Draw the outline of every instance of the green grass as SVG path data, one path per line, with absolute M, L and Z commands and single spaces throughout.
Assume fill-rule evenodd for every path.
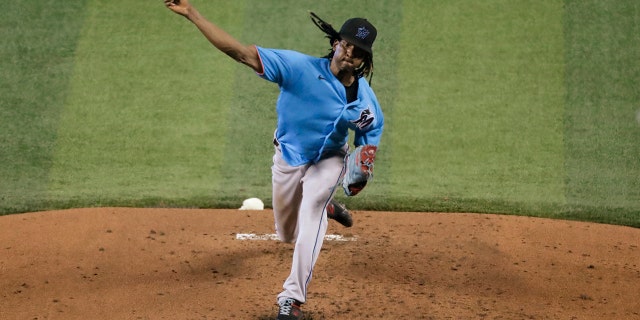
M 605 4 L 599 1 L 571 1 L 566 4 L 565 25 L 567 72 L 566 77 L 567 97 L 565 111 L 565 144 L 567 179 L 567 201 L 571 204 L 635 209 L 640 212 L 640 124 L 636 119 L 636 114 L 640 109 L 640 66 L 637 61 L 640 54 L 640 4 L 633 1 L 615 1 Z
M 405 15 L 399 62 L 400 79 L 414 78 L 400 83 L 399 104 L 410 107 L 411 112 L 403 112 L 389 131 L 394 150 L 391 163 L 393 183 L 411 197 L 417 189 L 432 197 L 519 201 L 535 203 L 564 203 L 562 135 L 563 77 L 561 14 L 561 2 L 548 2 L 526 6 L 510 1 L 497 1 L 468 4 L 465 0 L 434 4 L 424 15 Z M 419 12 L 423 1 L 407 1 L 405 5 L 406 12 Z M 421 41 L 415 41 L 415 33 L 409 30 L 434 30 L 421 35 Z
M 122 3 L 95 1 L 90 4 L 75 58 L 75 71 L 71 80 L 68 100 L 60 116 L 54 163 L 50 174 L 49 195 L 54 199 L 76 197 L 80 199 L 97 199 L 99 206 L 101 201 L 130 200 L 151 197 L 178 199 L 211 195 L 211 182 L 220 181 L 219 167 L 226 148 L 221 142 L 227 134 L 227 118 L 231 96 L 229 78 L 233 76 L 234 64 L 220 63 L 214 68 L 210 67 L 221 60 L 192 29 L 177 17 L 172 25 L 166 26 L 167 9 L 140 2 L 128 4 L 128 10 L 122 11 Z
M 68 83 L 74 69 L 74 55 L 80 31 L 83 25 L 85 13 L 85 1 L 76 1 L 61 6 L 57 1 L 17 1 L 0 11 L 0 37 L 2 41 L 0 48 L 0 146 L 0 212 L 18 212 L 38 208 L 32 204 L 46 196 L 48 175 L 53 162 L 53 151 L 55 147 L 59 115 L 64 106 L 68 90 Z
M 552 1 L 532 2 L 493 0 L 474 3 L 466 1 L 335 1 L 251 0 L 209 3 L 194 0 L 200 11 L 242 41 L 267 47 L 290 48 L 318 56 L 328 51 L 328 42 L 306 16 L 309 9 L 338 26 L 353 14 L 370 18 L 378 28 L 373 86 L 386 114 L 386 129 L 378 158 L 375 179 L 360 196 L 348 199 L 339 196 L 350 208 L 384 210 L 493 212 L 614 223 L 640 227 L 640 126 L 635 117 L 639 108 L 640 6 L 633 1 Z M 23 2 L 7 7 L 0 15 L 1 52 L 0 71 L 0 214 L 88 206 L 238 207 L 243 199 L 254 195 L 270 203 L 270 173 L 277 87 L 213 49 L 192 25 L 157 3 L 91 0 L 60 6 L 52 1 Z

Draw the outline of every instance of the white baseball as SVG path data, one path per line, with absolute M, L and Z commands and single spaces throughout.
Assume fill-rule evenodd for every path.
M 264 203 L 258 198 L 249 198 L 245 200 L 244 199 L 242 206 L 238 209 L 241 210 L 263 210 L 264 208 Z

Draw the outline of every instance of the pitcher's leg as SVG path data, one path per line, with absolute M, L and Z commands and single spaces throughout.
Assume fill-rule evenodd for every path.
M 282 158 L 280 149 L 276 147 L 276 151 L 273 157 L 272 176 L 272 202 L 275 226 L 276 233 L 281 241 L 289 243 L 294 242 L 297 236 L 298 220 L 298 215 L 300 208 L 300 204 L 302 197 L 302 185 L 301 181 L 306 167 L 293 167 L 288 165 Z
M 326 232 L 328 224 L 325 208 L 331 199 L 339 181 L 343 165 L 343 159 L 339 157 L 333 157 L 322 160 L 308 168 L 302 181 L 303 186 L 302 197 L 298 219 L 298 233 L 294 250 L 291 273 L 283 285 L 284 291 L 279 294 L 278 298 L 293 298 L 303 303 L 306 301 L 307 288 L 311 280 L 314 266 L 318 258 Z

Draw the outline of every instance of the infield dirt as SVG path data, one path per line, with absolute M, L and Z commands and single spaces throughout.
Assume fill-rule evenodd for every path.
M 354 227 L 346 229 L 331 220 L 328 233 L 352 237 L 356 241 L 325 241 L 309 290 L 308 301 L 303 307 L 308 319 L 640 319 L 640 229 L 619 226 L 503 215 L 448 213 L 402 213 L 354 211 Z M 274 319 L 276 312 L 275 299 L 290 269 L 292 245 L 270 240 L 235 240 L 238 233 L 273 234 L 273 219 L 271 210 L 255 211 L 183 209 L 94 208 L 19 214 L 0 217 L 0 319 Z

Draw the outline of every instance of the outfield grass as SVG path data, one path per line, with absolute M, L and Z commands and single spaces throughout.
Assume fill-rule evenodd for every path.
M 564 203 L 562 132 L 563 92 L 562 25 L 562 3 L 547 1 L 525 6 L 514 1 L 498 1 L 469 4 L 466 0 L 435 4 L 423 15 L 405 15 L 400 48 L 399 67 L 400 79 L 414 79 L 400 82 L 398 105 L 409 106 L 410 112 L 399 113 L 390 134 L 394 149 L 391 175 L 393 183 L 400 191 L 403 184 L 407 196 L 414 196 L 416 187 L 432 197 L 455 199 L 481 199 L 496 201 L 505 200 L 528 203 Z M 404 3 L 406 12 L 419 12 L 425 2 L 409 1 Z M 415 41 L 416 34 L 410 30 L 425 30 L 420 41 Z M 406 126 L 413 130 L 402 130 Z
M 640 56 L 640 6 L 635 1 L 614 1 L 605 3 L 594 1 L 569 1 L 566 9 L 564 26 L 566 42 L 566 77 L 567 97 L 565 105 L 565 137 L 567 200 L 571 205 L 584 205 L 620 208 L 633 208 L 640 212 L 640 124 L 635 117 L 640 108 L 640 66 L 637 61 Z
M 49 189 L 48 182 L 48 174 L 54 161 L 53 154 L 56 143 L 58 121 L 68 94 L 68 83 L 74 69 L 74 56 L 80 31 L 84 24 L 85 5 L 84 1 L 76 1 L 61 6 L 57 1 L 18 1 L 0 10 L 0 37 L 2 41 L 0 48 L 0 147 L 0 213 L 17 212 L 39 208 L 39 204 L 46 196 Z
M 386 210 L 493 212 L 574 219 L 640 226 L 640 124 L 635 120 L 639 98 L 640 9 L 634 1 L 546 1 L 534 3 L 492 0 L 479 2 L 407 0 L 400 5 L 395 1 L 244 1 L 194 2 L 203 14 L 243 41 L 269 47 L 290 48 L 318 56 L 328 51 L 328 42 L 306 16 L 309 9 L 337 25 L 354 14 L 370 18 L 378 28 L 373 83 L 387 120 L 374 180 L 358 198 L 344 199 L 351 208 Z M 15 4 L 0 13 L 3 38 L 0 87 L 0 214 L 68 207 L 115 205 L 138 206 L 237 207 L 246 197 L 257 196 L 270 203 L 270 168 L 277 88 L 213 49 L 190 23 L 166 10 L 161 2 L 90 1 L 61 6 L 51 1 Z
M 221 180 L 220 165 L 228 147 L 223 143 L 228 133 L 227 119 L 231 110 L 231 90 L 235 64 L 222 62 L 223 57 L 214 53 L 177 15 L 170 25 L 166 18 L 168 13 L 159 2 L 159 8 L 140 2 L 128 4 L 128 10 L 123 11 L 121 2 L 94 1 L 90 3 L 75 58 L 75 71 L 70 83 L 69 96 L 60 117 L 54 162 L 49 181 L 49 196 L 56 199 L 74 196 L 84 199 L 112 202 L 152 198 L 174 200 L 202 196 L 213 197 L 211 186 Z M 233 1 L 228 3 L 229 8 L 218 6 L 222 11 L 212 19 L 227 20 L 221 12 L 240 10 Z

